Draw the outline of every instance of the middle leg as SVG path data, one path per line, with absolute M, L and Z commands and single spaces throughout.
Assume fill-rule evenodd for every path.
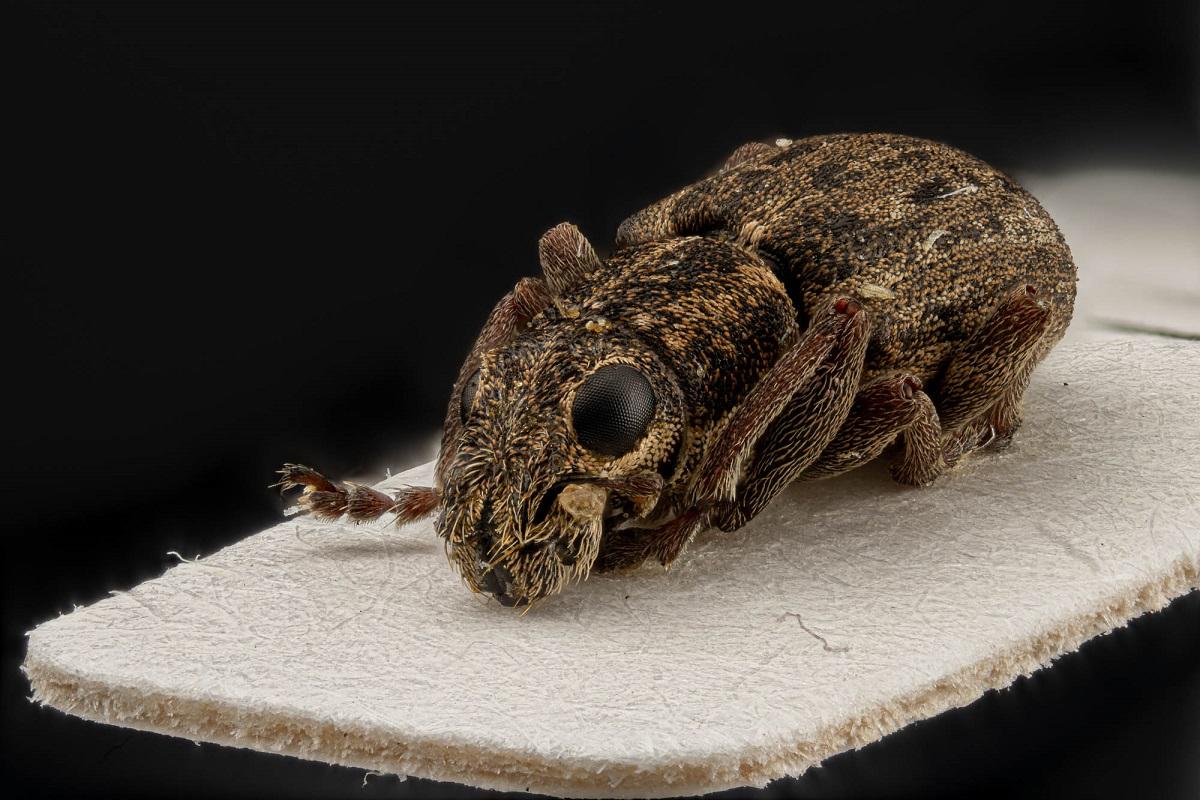
M 873 460 L 907 430 L 923 426 L 938 430 L 933 402 L 923 391 L 921 382 L 915 375 L 901 372 L 883 376 L 862 388 L 856 397 L 846 421 L 818 459 L 800 475 L 800 480 L 819 480 L 835 476 L 859 467 Z M 893 467 L 894 472 L 903 472 L 906 464 L 903 460 Z M 936 435 L 931 442 L 936 445 Z

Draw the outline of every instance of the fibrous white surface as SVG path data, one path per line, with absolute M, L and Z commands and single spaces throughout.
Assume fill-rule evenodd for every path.
M 668 796 L 765 783 L 953 706 L 962 705 L 1200 584 L 1200 345 L 1143 339 L 1061 346 L 1038 368 L 1026 399 L 1026 423 L 1009 452 L 977 456 L 928 489 L 897 487 L 880 463 L 833 480 L 794 486 L 736 534 L 702 535 L 669 572 L 650 566 L 628 575 L 595 577 L 523 615 L 471 594 L 453 575 L 428 522 L 411 526 L 324 524 L 297 517 L 123 593 L 41 625 L 31 633 L 25 668 L 38 700 L 73 714 L 109 723 L 390 772 L 571 796 Z M 428 482 L 428 465 L 385 483 Z
M 1109 168 L 1071 171 L 1059 176 L 1022 175 L 1022 183 L 1038 198 L 1058 224 L 1071 247 L 1080 274 L 1079 293 L 1075 317 L 1066 337 L 1071 341 L 1141 332 L 1200 339 L 1200 208 L 1200 183 L 1193 174 Z

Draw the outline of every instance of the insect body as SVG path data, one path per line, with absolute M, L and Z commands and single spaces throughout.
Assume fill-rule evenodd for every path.
M 1021 397 L 1033 368 L 1062 336 L 1071 318 L 1077 276 L 1069 250 L 1053 221 L 1030 195 L 997 170 L 951 147 L 895 134 L 847 134 L 742 146 L 717 173 L 635 214 L 619 226 L 614 253 L 602 261 L 576 227 L 563 223 L 538 242 L 542 277 L 522 279 L 491 313 L 453 387 L 433 487 L 411 487 L 392 498 L 367 487 L 338 485 L 305 466 L 285 465 L 281 487 L 304 487 L 306 504 L 321 517 L 367 520 L 393 511 L 401 523 L 436 512 L 436 529 L 467 585 L 511 605 L 526 605 L 596 571 L 636 566 L 651 558 L 668 565 L 699 530 L 740 528 L 790 483 L 829 477 L 862 465 L 894 446 L 893 478 L 905 484 L 926 485 L 972 450 L 1006 445 L 1021 422 Z

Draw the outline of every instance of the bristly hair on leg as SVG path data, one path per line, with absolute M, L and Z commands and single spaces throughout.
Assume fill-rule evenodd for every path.
M 824 360 L 834 350 L 839 338 L 856 327 L 861 337 L 869 330 L 866 314 L 852 298 L 842 297 L 830 304 L 827 313 L 816 316 L 808 328 L 783 354 L 760 381 L 752 388 L 730 416 L 728 423 L 702 461 L 689 498 L 692 507 L 707 501 L 732 502 L 736 497 L 745 462 L 769 426 L 781 415 L 797 392 L 811 381 Z
M 695 535 L 709 527 L 714 513 L 714 503 L 708 501 L 700 506 L 685 511 L 655 532 L 650 555 L 656 558 L 660 564 L 668 569 L 686 545 Z

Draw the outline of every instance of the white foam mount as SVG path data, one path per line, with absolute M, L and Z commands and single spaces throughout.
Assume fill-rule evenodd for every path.
M 1200 339 L 1200 224 L 1200 182 L 1187 172 L 1099 168 L 1070 170 L 1058 175 L 1024 175 L 1021 182 L 1037 196 L 1067 237 L 1080 272 L 1075 318 L 1067 338 L 1094 338 L 1096 331 L 1155 333 L 1193 339 Z
M 1063 345 L 1039 368 L 1027 396 L 1025 425 L 1008 453 L 979 455 L 926 490 L 897 487 L 879 464 L 827 482 L 795 485 L 738 533 L 702 535 L 669 572 L 650 566 L 624 576 L 596 576 L 525 615 L 470 593 L 453 573 L 430 526 L 324 524 L 297 517 L 125 592 L 43 624 L 31 633 L 25 666 L 36 700 L 88 719 L 194 739 L 478 786 L 576 796 L 668 796 L 763 784 L 1006 685 L 1092 638 L 1162 605 L 1200 583 L 1200 346 L 1189 342 L 1133 341 Z M 428 465 L 384 483 L 428 482 Z

